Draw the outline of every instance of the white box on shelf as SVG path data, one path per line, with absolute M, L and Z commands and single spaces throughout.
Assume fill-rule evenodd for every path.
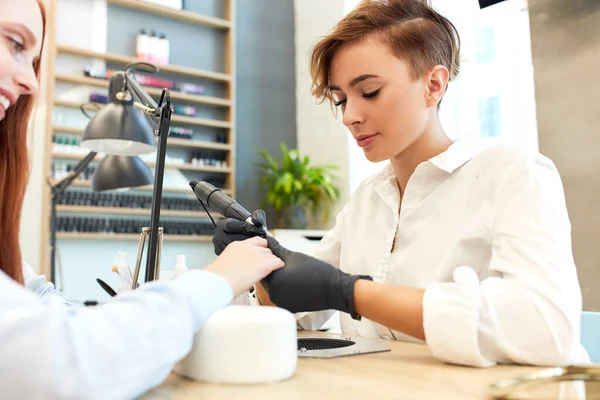
M 182 10 L 183 8 L 182 0 L 143 0 L 146 2 L 155 4 L 179 10 Z

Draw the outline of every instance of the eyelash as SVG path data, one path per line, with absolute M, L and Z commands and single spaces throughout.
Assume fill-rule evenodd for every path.
M 20 53 L 24 51 L 25 50 L 25 46 L 21 43 L 17 41 L 10 37 L 6 38 L 10 41 L 14 48 L 17 53 Z
M 374 98 L 379 94 L 380 90 L 381 89 L 378 89 L 372 92 L 363 94 L 362 97 L 365 98 L 370 99 Z M 334 102 L 334 106 L 338 107 L 346 103 L 346 100 L 340 100 L 342 101 Z

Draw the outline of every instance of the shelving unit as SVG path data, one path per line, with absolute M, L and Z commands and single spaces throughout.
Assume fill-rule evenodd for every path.
M 223 0 L 225 13 L 223 18 L 202 15 L 184 10 L 178 10 L 138 0 L 106 0 L 109 6 L 115 6 L 135 11 L 139 16 L 148 15 L 180 22 L 188 26 L 199 26 L 214 29 L 224 35 L 224 67 L 222 71 L 214 71 L 173 64 L 167 65 L 158 65 L 159 75 L 168 73 L 169 79 L 177 81 L 205 82 L 218 86 L 224 90 L 216 92 L 221 97 L 185 93 L 170 89 L 172 103 L 213 110 L 218 117 L 208 118 L 172 114 L 172 126 L 180 126 L 224 136 L 226 143 L 221 138 L 217 141 L 185 139 L 169 136 L 167 150 L 188 154 L 205 150 L 212 154 L 222 154 L 227 162 L 226 168 L 201 165 L 167 163 L 166 168 L 177 169 L 191 176 L 198 174 L 225 178 L 225 187 L 222 191 L 235 199 L 235 51 L 235 19 L 234 14 L 235 0 Z M 47 176 L 51 176 L 52 161 L 81 160 L 86 154 L 57 152 L 52 147 L 54 134 L 73 135 L 82 135 L 85 129 L 67 120 L 59 123 L 54 119 L 54 112 L 60 111 L 71 115 L 82 104 L 80 88 L 101 88 L 104 92 L 110 82 L 106 79 L 98 79 L 75 73 L 71 69 L 67 71 L 57 69 L 57 60 L 63 57 L 80 60 L 99 60 L 121 67 L 140 61 L 133 55 L 93 50 L 80 46 L 56 42 L 57 33 L 50 31 L 47 37 L 48 56 L 50 60 L 47 70 L 47 104 L 45 168 Z M 120 219 L 129 216 L 150 216 L 150 209 L 59 205 L 57 209 L 58 215 L 113 215 Z M 42 249 L 43 258 L 42 272 L 48 275 L 50 262 L 48 245 L 49 239 L 50 195 L 48 186 L 44 194 Z M 85 239 L 90 240 L 139 240 L 139 234 L 115 234 L 58 232 L 57 238 L 63 240 Z M 201 220 L 207 218 L 207 213 L 196 211 L 161 210 L 161 217 Z M 210 236 L 190 235 L 165 235 L 163 239 L 180 242 L 203 242 L 212 240 Z M 163 196 L 194 197 L 190 188 L 169 188 L 169 181 L 164 181 Z M 49 0 L 49 26 L 61 30 L 56 17 L 57 4 L 62 0 Z M 91 180 L 77 178 L 70 187 L 91 190 Z M 158 101 L 162 89 L 145 86 L 146 91 Z M 153 191 L 153 186 L 135 187 L 135 191 Z M 55 93 L 57 85 L 67 88 L 60 96 Z M 104 104 L 94 103 L 95 108 L 103 108 Z M 148 160 L 147 165 L 153 167 L 156 162 Z M 71 93 L 79 94 L 79 98 L 72 98 Z M 94 161 L 100 161 L 103 157 L 97 156 Z M 90 113 L 96 111 L 90 107 Z
M 140 216 L 150 216 L 150 209 L 142 208 L 118 207 L 108 207 L 86 206 L 58 205 L 57 208 L 57 212 L 72 213 L 99 214 L 131 215 Z M 203 218 L 209 217 L 206 212 L 175 210 L 161 210 L 161 216 L 170 217 L 180 217 Z
M 168 138 L 168 146 L 189 148 L 198 149 L 203 149 L 218 150 L 227 151 L 231 150 L 231 145 L 222 143 L 211 142 L 174 138 Z M 61 132 L 66 133 L 77 135 L 83 135 L 83 129 L 59 125 L 53 125 L 53 132 L 57 133 Z
M 219 107 L 228 107 L 232 105 L 230 100 L 214 97 L 188 94 L 175 91 L 171 91 L 171 100 L 182 101 L 191 103 L 204 104 Z M 104 88 L 108 88 L 109 82 L 108 80 L 94 78 L 83 76 L 59 74 L 55 74 L 55 81 L 81 85 L 94 86 Z M 144 87 L 151 96 L 160 97 L 162 90 L 145 86 Z
M 189 194 L 191 189 L 187 188 L 174 188 L 164 187 L 162 192 L 169 193 L 176 193 Z M 72 182 L 71 187 L 82 187 L 91 188 L 91 181 L 87 180 L 76 179 L 76 180 Z M 152 191 L 154 186 L 141 186 L 134 189 L 140 191 Z M 230 196 L 234 195 L 230 189 L 223 189 L 222 191 Z M 50 181 L 53 183 L 56 183 L 55 179 Z
M 200 166 L 186 163 L 182 164 L 172 164 L 166 163 L 164 168 L 175 168 L 181 170 L 189 171 L 206 172 L 222 174 L 230 173 L 232 170 L 230 167 L 226 168 L 207 166 Z M 79 154 L 65 153 L 56 153 L 52 153 L 54 159 L 70 160 L 74 160 L 79 161 L 85 156 Z M 155 167 L 155 161 L 148 161 L 150 162 L 144 162 L 150 167 Z M 96 161 L 100 161 L 103 157 L 98 154 L 95 158 Z
M 140 61 L 137 58 L 118 54 L 93 52 L 95 51 L 73 47 L 72 46 L 58 45 L 56 50 L 59 54 L 63 53 L 78 56 L 100 59 L 118 64 L 125 65 Z M 197 70 L 185 67 L 173 65 L 157 65 L 161 71 L 178 75 L 224 82 L 228 82 L 233 78 L 227 74 L 213 72 L 209 71 Z
M 216 120 L 194 117 L 190 117 L 178 115 L 172 115 L 171 121 L 177 124 L 183 124 L 201 126 L 220 128 L 229 129 L 231 128 L 231 123 L 224 121 Z M 81 103 L 65 100 L 58 99 L 54 101 L 54 105 L 62 107 L 79 109 Z M 87 103 L 101 109 L 105 105 L 98 103 Z
M 119 234 L 97 233 L 89 233 L 57 232 L 57 239 L 97 240 L 139 240 L 141 234 Z M 187 242 L 209 242 L 212 240 L 212 236 L 208 235 L 172 235 L 164 234 L 164 240 Z
M 231 18 L 223 19 L 199 15 L 194 13 L 183 10 L 177 10 L 137 0 L 107 0 L 107 3 L 129 8 L 136 10 L 154 14 L 160 16 L 167 17 L 188 23 L 202 25 L 214 28 L 228 30 L 233 28 L 233 21 Z M 224 0 L 229 3 L 230 3 L 230 0 Z

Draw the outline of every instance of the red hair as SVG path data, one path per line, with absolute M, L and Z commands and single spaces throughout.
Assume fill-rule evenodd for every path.
M 2 199 L 0 203 L 0 232 L 4 233 L 0 245 L 0 269 L 17 282 L 23 283 L 22 260 L 19 242 L 20 221 L 24 196 L 29 176 L 27 138 L 28 124 L 36 102 L 36 96 L 21 96 L 15 105 L 7 110 L 5 118 L 0 123 L 0 190 L 2 194 Z M 42 16 L 44 37 L 46 29 L 47 20 L 45 7 L 41 0 L 37 0 Z M 41 57 L 34 65 L 34 69 L 39 82 L 40 77 Z

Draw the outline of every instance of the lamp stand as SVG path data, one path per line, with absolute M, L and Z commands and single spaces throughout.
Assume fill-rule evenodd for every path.
M 157 106 L 135 79 L 127 75 L 126 82 L 128 88 L 135 99 L 134 106 L 145 114 L 151 117 L 152 121 L 158 120 L 154 127 L 156 136 L 158 136 L 151 213 L 150 226 L 142 228 L 136 265 L 135 275 L 132 284 L 132 288 L 137 287 L 142 254 L 146 239 L 149 235 L 149 247 L 146 261 L 145 282 L 152 281 L 158 279 L 160 272 L 160 254 L 162 243 L 163 228 L 159 228 L 160 214 L 167 145 L 167 141 L 169 133 L 172 109 L 171 111 L 170 93 L 168 89 L 163 89 L 160 100 Z M 159 235 L 160 237 L 160 248 L 159 245 Z
M 146 241 L 151 231 L 149 227 L 143 227 L 138 246 L 138 249 L 135 267 L 132 282 L 132 290 L 136 289 L 138 285 L 139 274 L 141 266 L 141 262 Z M 157 248 L 157 253 L 154 272 L 153 280 L 158 280 L 160 277 L 160 267 L 161 253 L 163 241 L 163 228 L 159 226 L 157 234 L 158 235 Z
M 170 92 L 165 88 L 162 93 L 158 108 L 161 113 L 159 127 L 155 132 L 158 136 L 158 140 L 155 173 L 155 181 L 153 191 L 150 227 L 149 249 L 146 266 L 145 277 L 145 281 L 148 282 L 156 279 L 159 274 L 160 256 L 160 252 L 158 249 L 158 241 L 160 213 L 164 175 L 166 154 L 171 117 Z M 157 269 L 157 259 L 159 260 Z

